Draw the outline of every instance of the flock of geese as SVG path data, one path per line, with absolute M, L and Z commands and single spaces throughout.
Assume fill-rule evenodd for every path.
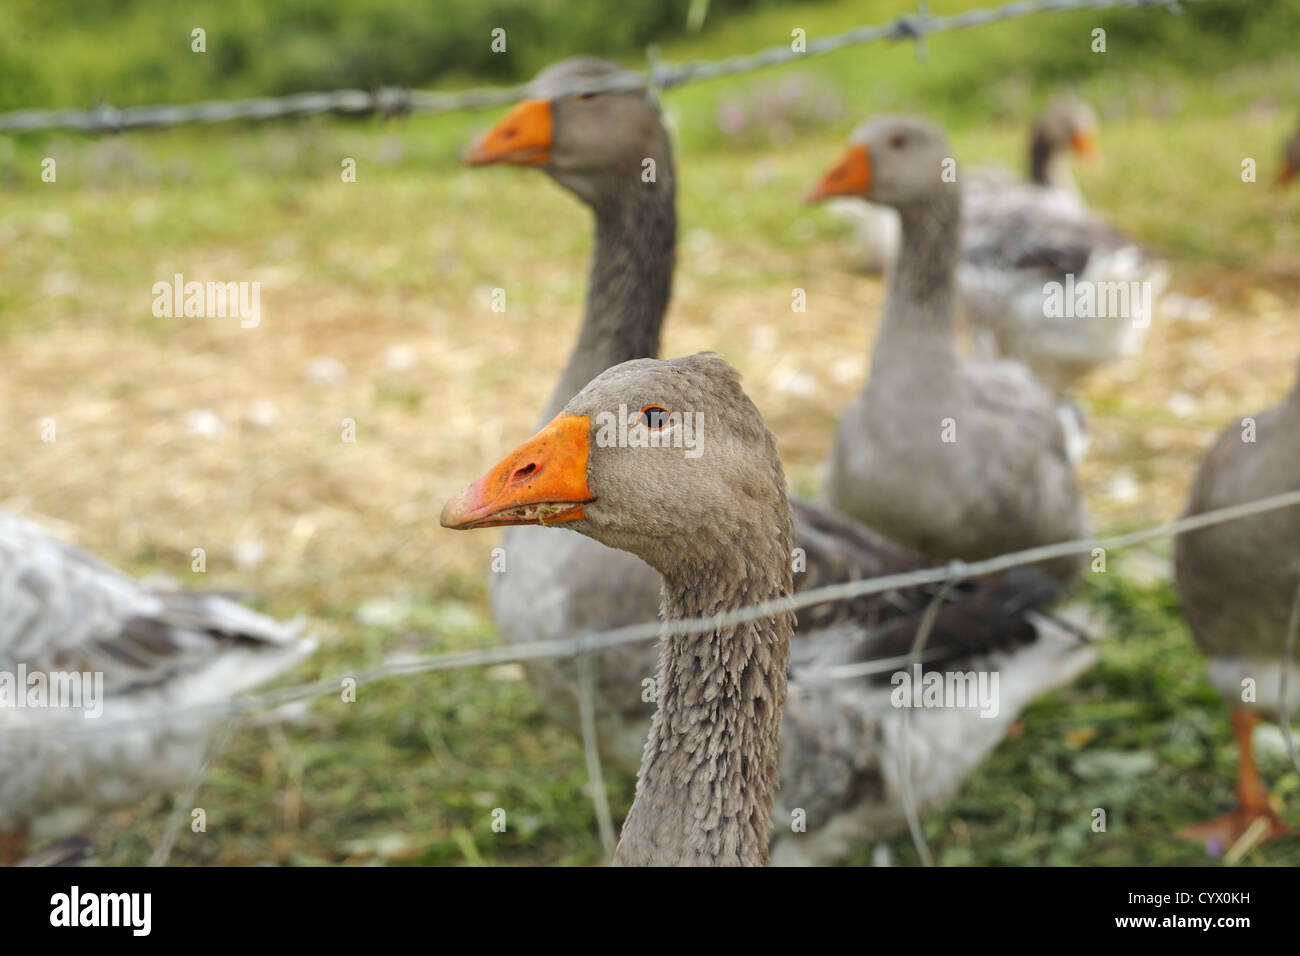
M 538 421 L 539 431 L 443 508 L 442 525 L 457 530 L 505 526 L 506 572 L 492 576 L 492 614 L 506 643 L 554 640 L 663 617 L 663 639 L 604 650 L 590 657 L 597 739 L 607 760 L 639 771 L 636 795 L 614 855 L 619 865 L 826 864 L 904 824 L 904 790 L 922 815 L 944 804 L 1034 698 L 1080 674 L 1097 654 L 1085 612 L 1062 603 L 1081 567 L 1072 559 L 938 587 L 911 587 L 803 609 L 697 633 L 673 632 L 673 620 L 711 616 L 814 588 L 1084 537 L 1089 523 L 1073 471 L 1087 444 L 1071 391 L 1090 370 L 1140 349 L 1143 331 L 1127 318 L 1044 319 L 1043 282 L 1065 277 L 1165 284 L 1165 267 L 1090 211 L 1062 169 L 1063 153 L 1095 150 L 1096 120 L 1081 103 L 1061 103 L 1034 128 L 1028 180 L 997 171 L 947 178 L 952 151 L 940 129 L 910 116 L 867 121 L 808 198 L 844 203 L 864 247 L 886 276 L 887 291 L 866 387 L 842 413 L 826 472 L 825 505 L 789 496 L 775 441 L 733 367 L 713 353 L 657 360 L 676 262 L 676 181 L 670 138 L 645 90 L 566 94 L 578 82 L 618 77 L 620 66 L 577 57 L 543 70 L 514 108 L 465 152 L 466 163 L 537 166 L 593 210 L 596 243 L 578 340 Z M 225 597 L 132 580 L 16 515 L 0 513 L 0 672 L 102 671 L 105 715 L 131 721 L 130 730 L 98 735 L 56 733 L 81 719 L 68 711 L 0 707 L 0 857 L 13 863 L 36 838 L 70 833 L 103 811 L 182 784 L 201 763 L 211 719 L 158 717 L 177 706 L 220 702 L 281 674 L 314 650 L 314 639 Z M 1176 582 L 1193 635 L 1209 656 L 1211 681 L 1231 704 L 1240 752 L 1237 809 L 1186 834 L 1219 845 L 1284 833 L 1251 757 L 1252 724 L 1276 714 L 1287 618 L 1300 573 L 1300 507 L 1188 533 L 1176 539 Z M 1253 443 L 1230 426 L 1203 462 L 1188 509 L 1192 514 L 1300 487 L 1300 383 L 1280 405 L 1259 414 Z M 953 707 L 897 708 L 891 676 L 906 660 L 923 619 L 930 628 L 922 663 L 927 672 L 998 674 L 997 714 Z M 577 732 L 580 718 L 573 661 L 532 661 L 525 669 L 546 715 Z M 600 423 L 621 408 L 631 410 L 625 444 L 603 441 Z M 700 422 L 702 454 L 683 454 L 685 418 Z M 1287 146 L 1282 179 L 1300 168 L 1300 133 Z M 1300 668 L 1290 665 L 1289 712 L 1300 710 Z M 958 332 L 969 326 L 976 357 L 959 354 Z M 1244 679 L 1259 688 L 1256 702 L 1242 703 Z M 644 159 L 655 159 L 654 180 L 642 179 Z M 652 677 L 654 713 L 642 692 Z
M 444 508 L 442 523 L 456 530 L 505 526 L 506 570 L 492 576 L 492 612 L 506 642 L 553 640 L 663 616 L 666 634 L 655 649 L 630 644 L 594 655 L 592 684 L 599 744 L 609 760 L 638 770 L 638 787 L 614 857 L 621 865 L 826 863 L 902 824 L 904 787 L 921 814 L 940 805 L 999 740 L 1027 702 L 1078 674 L 1095 656 L 1080 610 L 1058 607 L 1081 562 L 1064 560 L 964 584 L 943 597 L 925 651 L 928 670 L 999 673 L 1002 705 L 994 720 L 954 708 L 904 712 L 891 701 L 890 671 L 905 659 L 934 589 L 901 590 L 849 602 L 778 615 L 701 634 L 673 632 L 673 619 L 711 616 L 818 586 L 1084 537 L 1089 524 L 1073 471 L 1087 444 L 1071 390 L 1093 369 L 1139 350 L 1148 324 L 1128 314 L 1062 321 L 1044 318 L 1045 281 L 1142 282 L 1156 300 L 1168 279 L 1165 267 L 1088 209 L 1062 169 L 1062 150 L 1095 151 L 1096 119 L 1080 103 L 1062 102 L 1034 127 L 1026 182 L 997 171 L 947 179 L 952 150 L 940 129 L 912 117 L 878 117 L 856 130 L 844 155 L 808 195 L 813 201 L 842 196 L 864 247 L 887 276 L 887 292 L 865 388 L 842 413 L 828 463 L 824 506 L 788 496 L 774 440 L 730 365 L 710 353 L 664 361 L 655 359 L 675 266 L 676 178 L 668 136 L 644 91 L 568 94 L 576 84 L 621 76 L 616 65 L 581 57 L 546 68 L 526 89 L 526 98 L 466 150 L 466 163 L 537 166 L 592 209 L 596 240 L 583 323 L 536 433 Z M 1249 730 L 1258 713 L 1274 714 L 1287 618 L 1300 574 L 1300 508 L 1185 535 L 1177 541 L 1177 579 L 1192 632 L 1211 657 L 1211 678 L 1232 705 L 1241 748 L 1238 809 L 1184 834 L 1227 848 L 1255 827 L 1264 839 L 1283 832 L 1252 761 Z M 1300 382 L 1289 399 L 1259 416 L 1255 443 L 1229 428 L 1203 466 L 1188 511 L 1200 512 L 1300 487 Z M 576 731 L 580 722 L 575 665 L 547 660 L 526 667 L 545 712 Z M 623 447 L 601 439 L 602 420 L 617 409 L 641 410 Z M 686 415 L 701 415 L 708 448 L 693 458 L 675 440 Z M 971 327 L 977 358 L 962 358 L 956 337 L 962 320 Z M 1300 164 L 1299 134 L 1288 146 L 1282 179 Z M 652 674 L 656 709 L 650 716 L 640 691 Z M 1241 703 L 1245 677 L 1260 687 L 1257 703 Z M 644 160 L 654 159 L 655 181 L 641 177 Z M 942 440 L 942 422 L 956 427 L 956 441 Z

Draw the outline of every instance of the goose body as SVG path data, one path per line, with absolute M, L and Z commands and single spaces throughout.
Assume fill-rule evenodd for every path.
M 906 714 L 896 705 L 894 675 L 907 670 L 906 658 L 935 592 L 933 588 L 911 588 L 802 608 L 792 644 L 789 695 L 782 729 L 781 774 L 773 832 L 773 862 L 779 865 L 827 865 L 906 826 L 904 788 L 909 784 L 918 813 L 923 816 L 940 809 L 1003 738 L 1010 725 L 1034 699 L 1070 682 L 1095 659 L 1095 649 L 1078 635 L 1090 628 L 1081 609 L 1069 607 L 1056 616 L 1041 612 L 1060 595 L 1059 584 L 1036 570 L 1024 570 L 989 581 L 968 582 L 951 592 L 935 618 L 924 656 L 925 673 L 1000 675 L 996 714 L 972 709 L 912 709 Z M 927 559 L 846 517 L 790 497 L 800 544 L 818 557 L 820 577 L 796 576 L 796 591 L 927 567 Z M 796 810 L 803 810 L 802 831 L 792 828 Z
M 987 358 L 1002 356 L 1025 363 L 1052 390 L 1065 393 L 1096 368 L 1141 351 L 1154 306 L 1169 279 L 1164 266 L 1088 209 L 1064 161 L 1067 149 L 1086 158 L 1095 154 L 1096 116 L 1085 104 L 1070 100 L 1050 108 L 1033 127 L 1029 151 L 1029 179 L 1020 182 L 1002 170 L 979 170 L 959 178 L 964 224 L 956 285 L 958 310 L 968 324 L 977 354 Z M 859 199 L 837 199 L 833 207 L 852 224 L 859 259 L 868 272 L 889 272 L 898 258 L 901 236 L 898 214 L 892 207 Z M 1063 288 L 1101 290 L 1103 307 L 1087 317 L 1071 306 L 1049 316 L 1044 310 L 1046 283 L 1059 283 Z M 1122 288 L 1127 308 L 1109 308 Z
M 218 595 L 179 590 L 137 582 L 17 515 L 0 512 L 0 673 L 49 675 L 67 672 L 102 675 L 97 708 L 0 706 L 0 831 L 9 831 L 11 847 L 29 830 L 39 836 L 62 836 L 106 810 L 134 803 L 151 794 L 183 785 L 198 768 L 214 725 L 212 716 L 171 717 L 169 710 L 223 702 L 288 670 L 315 650 L 315 640 L 299 636 L 299 625 L 282 623 Z M 131 728 L 107 729 L 117 721 L 140 721 Z
M 1228 846 L 1256 819 L 1266 819 L 1270 836 L 1284 831 L 1270 807 L 1251 755 L 1250 732 L 1258 718 L 1278 719 L 1282 670 L 1287 667 L 1287 714 L 1300 716 L 1300 662 L 1284 663 L 1284 647 L 1293 601 L 1300 578 L 1300 507 L 1224 523 L 1178 536 L 1175 542 L 1176 581 L 1185 616 L 1196 642 L 1207 655 L 1210 681 L 1232 708 L 1239 749 L 1238 810 L 1188 833 Z M 1282 403 L 1225 429 L 1202 463 L 1187 506 L 1187 514 L 1197 514 L 1285 492 L 1300 489 L 1300 377 L 1294 390 Z
M 900 212 L 902 251 L 890 281 L 866 387 L 842 413 L 828 468 L 827 496 L 832 506 L 932 558 L 980 559 L 1001 553 L 1083 536 L 1088 528 L 1083 503 L 1074 480 L 1070 445 L 1059 402 L 1023 365 L 1010 361 L 963 361 L 956 352 L 955 307 L 961 200 L 957 187 L 940 176 L 950 149 L 940 130 L 912 118 L 885 117 L 861 126 L 843 160 L 823 179 L 810 198 L 858 194 L 893 206 Z M 1059 576 L 1068 577 L 1078 562 L 1064 561 L 1053 568 Z
M 814 607 L 800 613 L 807 629 L 790 659 L 794 615 L 780 614 L 701 635 L 673 634 L 674 619 L 714 615 L 795 592 L 790 556 L 795 524 L 774 442 L 729 364 L 706 354 L 668 361 L 633 360 L 602 373 L 539 432 L 443 509 L 443 526 L 462 529 L 531 522 L 545 503 L 547 526 L 563 526 L 638 555 L 661 574 L 664 630 L 656 673 L 657 707 L 642 754 L 637 794 L 620 840 L 618 862 L 642 864 L 752 864 L 765 862 L 776 775 L 782 775 L 781 807 L 806 810 L 806 832 L 796 832 L 778 815 L 775 830 L 783 863 L 837 860 L 853 843 L 885 833 L 900 821 L 898 709 L 889 702 L 889 673 L 906 652 L 933 591 L 924 588 L 881 595 L 864 604 Z M 925 809 L 940 803 L 993 745 L 1025 700 L 1084 667 L 1091 652 L 1037 612 L 1058 590 L 1052 580 L 1029 570 L 1019 575 L 961 586 L 939 610 L 925 659 L 927 668 L 994 665 L 1016 671 L 1016 689 L 1002 692 L 1003 719 L 983 719 L 973 712 L 918 717 L 913 728 L 915 754 L 931 755 L 920 783 Z M 598 440 L 602 412 L 620 407 L 686 409 L 702 415 L 710 453 L 693 460 L 672 447 L 607 447 Z M 823 550 L 839 538 L 844 556 L 868 546 L 873 534 L 824 512 L 812 517 L 808 540 Z M 882 659 L 878 674 L 828 680 L 833 667 Z
M 781 784 L 774 819 L 773 863 L 777 865 L 830 865 L 843 859 L 849 850 L 866 846 L 906 827 L 904 788 L 922 818 L 946 806 L 1033 700 L 1070 682 L 1096 660 L 1096 649 L 1078 637 L 1079 609 L 1070 609 L 1066 621 L 1034 611 L 1037 575 L 1013 576 L 1006 586 L 970 595 L 952 607 L 951 633 L 966 638 L 943 647 L 943 636 L 934 633 L 928 647 L 937 652 L 924 669 L 946 675 L 998 675 L 997 708 L 898 708 L 893 674 L 912 673 L 904 660 L 921 617 L 920 613 L 874 631 L 857 624 L 817 635 L 816 641 L 796 641 L 782 741 Z M 806 812 L 806 833 L 791 831 L 794 810 Z M 876 672 L 869 675 L 841 677 L 864 663 Z
M 957 274 L 961 305 L 976 342 L 986 354 L 999 354 L 1025 363 L 1045 383 L 1057 392 L 1067 392 L 1097 367 L 1140 353 L 1158 300 L 1168 281 L 1167 270 L 1141 248 L 1060 189 L 1032 184 L 1002 185 L 974 178 L 965 187 L 965 225 L 961 260 Z M 1059 305 L 1053 301 L 1049 288 L 1059 291 Z

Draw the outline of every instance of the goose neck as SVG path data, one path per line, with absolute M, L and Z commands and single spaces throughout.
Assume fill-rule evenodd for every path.
M 779 730 L 785 703 L 790 637 L 795 623 L 792 611 L 693 635 L 673 634 L 672 621 L 689 617 L 712 616 L 756 602 L 789 596 L 793 588 L 789 557 L 793 536 L 787 513 L 785 530 L 770 537 L 771 548 L 739 549 L 751 557 L 745 569 L 733 563 L 699 564 L 665 575 L 663 594 L 665 637 L 661 640 L 657 679 L 658 701 L 639 774 L 635 799 L 624 826 L 615 859 L 617 865 L 765 865 L 778 763 Z
M 942 189 L 924 202 L 900 209 L 901 231 L 900 253 L 887 290 L 880 335 L 882 344 L 897 339 L 925 342 L 955 352 L 955 273 L 958 263 L 960 236 L 960 197 L 955 184 Z
M 1046 132 L 1040 129 L 1036 131 L 1031 140 L 1029 154 L 1029 173 L 1031 182 L 1044 186 L 1058 185 L 1059 164 L 1058 159 L 1059 149 Z
M 632 359 L 658 356 L 662 324 L 670 296 L 674 266 L 677 224 L 671 170 L 660 164 L 658 182 L 638 183 L 618 191 L 617 198 L 595 204 L 595 242 L 584 316 L 578 339 L 542 419 L 547 421 L 592 379 L 610 367 Z

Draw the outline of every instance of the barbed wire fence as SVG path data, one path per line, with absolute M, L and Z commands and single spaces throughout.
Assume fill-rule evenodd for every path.
M 22 110 L 0 114 L 0 134 L 61 130 L 102 133 L 237 121 L 262 121 L 327 114 L 348 116 L 430 114 L 483 109 L 514 103 L 525 95 L 524 85 L 472 89 L 447 93 L 386 86 L 372 91 L 352 89 L 178 105 L 149 105 L 117 108 L 105 103 L 90 109 Z M 690 83 L 746 73 L 879 41 L 912 41 L 923 56 L 927 36 L 992 24 L 1039 13 L 1154 7 L 1178 14 L 1182 4 L 1199 0 L 1021 0 L 1013 3 L 932 18 L 925 2 L 913 13 L 882 24 L 863 26 L 829 36 L 809 39 L 801 50 L 789 43 L 714 61 L 694 60 L 676 64 L 661 60 L 654 46 L 647 51 L 648 66 L 644 75 L 631 71 L 597 80 L 577 81 L 557 87 L 553 95 L 623 91 L 635 89 L 666 90 Z
M 614 832 L 597 745 L 590 656 L 604 649 L 674 635 L 702 634 L 784 612 L 896 590 L 938 585 L 922 617 L 909 655 L 821 669 L 817 680 L 843 680 L 890 672 L 925 660 L 925 645 L 937 611 L 950 589 L 959 582 L 1050 560 L 1118 550 L 1278 510 L 1300 506 L 1300 489 L 1119 535 L 1062 542 L 975 561 L 839 583 L 705 618 L 653 621 L 551 641 L 531 642 L 408 658 L 333 677 L 204 705 L 183 706 L 128 720 L 97 720 L 92 724 L 13 728 L 10 735 L 95 736 L 183 718 L 225 723 L 210 743 L 200 766 L 178 798 L 149 863 L 165 865 L 199 787 L 241 723 L 250 715 L 392 678 L 513 663 L 570 658 L 578 662 L 576 688 L 586 769 L 601 842 L 607 856 L 613 853 Z M 449 93 L 386 87 L 374 91 L 346 90 L 238 100 L 115 108 L 105 103 L 88 110 L 23 110 L 0 114 L 0 134 L 65 130 L 96 134 L 237 121 L 261 121 L 326 114 L 396 116 L 484 109 L 513 103 L 526 95 L 524 86 L 477 88 Z M 605 78 L 570 83 L 549 92 L 551 96 L 644 89 L 651 95 L 689 83 L 750 72 L 877 41 L 911 41 L 924 56 L 926 36 L 1001 22 L 1037 13 L 1155 6 L 1177 15 L 1181 4 L 1198 0 L 1025 0 L 949 16 L 931 17 L 924 3 L 915 14 L 810 40 L 802 50 L 786 44 L 719 60 L 666 63 L 652 46 L 644 74 L 628 70 Z M 932 863 L 912 790 L 906 712 L 902 735 L 900 797 L 911 837 L 924 864 Z M 1286 674 L 1300 627 L 1300 592 L 1298 588 L 1287 634 L 1281 675 L 1282 729 L 1292 760 L 1300 764 L 1286 719 Z

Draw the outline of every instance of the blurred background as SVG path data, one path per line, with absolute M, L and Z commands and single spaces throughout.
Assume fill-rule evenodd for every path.
M 383 120 L 328 117 L 140 131 L 119 135 L 0 135 L 0 506 L 27 514 L 134 574 L 169 573 L 186 585 L 257 591 L 276 616 L 306 615 L 325 645 L 292 679 L 338 675 L 406 655 L 495 644 L 484 594 L 493 535 L 456 535 L 437 526 L 440 505 L 529 432 L 569 349 L 581 311 L 591 239 L 589 212 L 534 170 L 460 168 L 459 152 L 503 110 Z M 716 348 L 737 366 L 776 435 L 794 488 L 812 495 L 838 412 L 861 385 L 883 286 L 855 273 L 846 224 L 801 197 L 838 154 L 850 129 L 873 111 L 918 112 L 946 125 L 960 159 L 1022 168 L 1030 119 L 1064 91 L 1090 102 L 1101 116 L 1101 163 L 1075 169 L 1090 206 L 1170 260 L 1172 291 L 1141 355 L 1092 377 L 1083 394 L 1095 437 L 1081 475 L 1099 532 L 1154 525 L 1180 513 L 1202 452 L 1224 424 L 1277 401 L 1291 386 L 1299 344 L 1300 192 L 1268 188 L 1300 116 L 1300 0 L 1188 3 L 1177 17 L 1159 9 L 1049 14 L 928 38 L 924 60 L 907 44 L 878 43 L 663 94 L 678 163 L 681 239 L 664 355 Z M 395 85 L 442 90 L 523 81 L 555 58 L 592 52 L 643 70 L 647 43 L 669 61 L 712 59 L 891 19 L 916 8 L 893 0 L 628 0 L 618 5 L 555 0 L 305 0 L 208 2 L 10 0 L 0 8 L 0 109 L 125 106 Z M 290 725 L 242 727 L 199 791 L 209 832 L 182 832 L 172 863 L 593 863 L 602 859 L 579 743 L 543 719 L 516 664 L 362 686 L 356 705 L 325 697 Z M 925 833 L 937 860 L 949 864 L 1136 864 L 1208 862 L 1201 848 L 1172 840 L 1175 829 L 1230 806 L 1235 753 L 1224 710 L 1177 611 L 1166 542 L 1111 557 L 1109 574 L 1091 576 L 1086 595 L 1112 623 L 1100 662 L 1069 688 L 1040 701 Z M 154 317 L 152 284 L 180 272 L 187 280 L 261 283 L 261 322 Z M 143 863 L 167 820 L 167 799 L 114 814 L 91 835 L 108 864 Z M 1277 746 L 1259 753 L 1266 779 L 1300 825 L 1300 778 Z M 1300 838 L 1253 850 L 1246 863 L 1300 864 Z M 616 822 L 630 804 L 634 780 L 606 769 Z M 896 863 L 917 860 L 903 833 L 888 843 Z M 1108 833 L 1090 832 L 1088 809 L 1110 807 Z M 934 15 L 994 4 L 940 0 Z M 207 575 L 190 573 L 192 548 L 207 549 Z M 508 832 L 492 832 L 494 807 L 509 808 Z M 1107 30 L 1107 53 L 1090 52 L 1093 28 Z M 1259 183 L 1241 182 L 1245 157 L 1257 160 Z M 206 54 L 190 52 L 193 28 L 206 29 Z M 807 291 L 807 313 L 790 312 L 794 287 Z M 507 290 L 507 312 L 491 311 L 491 289 Z M 490 50 L 495 27 L 507 30 L 507 53 Z M 342 159 L 356 159 L 356 183 L 340 180 Z M 356 443 L 340 441 L 342 419 L 356 420 Z M 58 441 L 39 440 L 45 418 L 57 420 Z M 57 161 L 57 182 L 41 181 L 43 159 Z

